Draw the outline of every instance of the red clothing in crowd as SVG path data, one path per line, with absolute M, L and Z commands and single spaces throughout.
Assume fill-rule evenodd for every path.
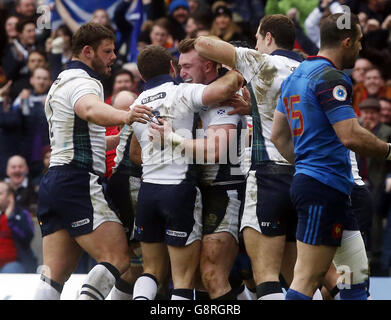
M 0 220 L 0 268 L 6 264 L 17 260 L 17 249 L 14 242 L 12 235 L 11 229 L 9 227 L 7 218 L 5 214 L 6 213 L 1 213 Z
M 110 178 L 112 175 L 112 169 L 115 163 L 114 161 L 116 154 L 116 148 L 106 152 L 106 170 L 105 177 Z M 112 126 L 114 127 L 106 127 L 106 134 L 104 135 L 108 136 L 115 135 L 119 133 L 118 127 L 116 126 Z

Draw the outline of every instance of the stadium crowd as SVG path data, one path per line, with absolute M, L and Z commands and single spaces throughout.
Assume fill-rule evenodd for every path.
M 193 0 L 118 0 L 110 16 L 106 6 L 91 8 L 90 21 L 106 26 L 116 34 L 115 51 L 116 59 L 111 68 L 111 77 L 102 80 L 105 102 L 119 109 L 128 107 L 147 89 L 136 63 L 137 54 L 149 45 L 161 46 L 167 49 L 173 59 L 177 82 L 184 82 L 179 59 L 181 54 L 187 54 L 180 46 L 181 41 L 211 35 L 239 47 L 256 48 L 259 21 L 265 16 L 280 14 L 287 16 L 294 22 L 295 32 L 294 51 L 305 59 L 318 53 L 320 46 L 320 22 L 330 15 L 350 11 L 358 16 L 363 35 L 361 42 L 362 48 L 353 68 L 344 70 L 353 83 L 352 105 L 361 125 L 386 143 L 391 141 L 391 0 L 231 0 L 227 1 Z M 72 37 L 82 24 L 74 18 L 64 1 L 55 0 L 48 3 L 32 0 L 0 1 L 0 4 L 0 189 L 0 273 L 35 273 L 42 262 L 42 239 L 36 214 L 40 181 L 48 170 L 51 151 L 50 144 L 50 132 L 44 108 L 49 89 L 72 57 Z M 391 161 L 357 155 L 359 174 L 370 192 L 373 202 L 359 223 L 365 226 L 361 231 L 368 257 L 371 276 L 391 276 Z M 249 269 L 247 260 L 241 256 L 245 250 L 241 247 L 231 273 L 231 286 L 234 287 L 234 271 L 241 274 L 250 292 L 256 290 L 251 275 L 243 276 Z M 55 28 L 38 28 L 41 17 L 37 8 L 46 4 L 61 17 Z M 106 171 L 103 181 L 104 187 L 109 186 L 115 164 L 116 148 L 106 152 Z M 87 273 L 96 265 L 96 261 L 85 253 L 75 272 Z M 131 265 L 141 275 L 142 258 L 137 247 L 132 249 Z M 129 18 L 136 6 L 142 6 L 144 18 L 140 26 Z M 117 136 L 123 128 L 116 125 L 106 127 L 106 136 Z M 166 298 L 165 287 L 161 286 L 157 293 Z M 256 120 L 248 116 L 249 127 Z M 118 94 L 122 91 L 128 91 L 127 97 Z

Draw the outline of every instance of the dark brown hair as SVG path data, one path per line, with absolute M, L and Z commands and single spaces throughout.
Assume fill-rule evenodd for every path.
M 187 39 L 185 39 L 179 42 L 178 47 L 179 54 L 180 53 L 187 53 L 194 49 L 195 49 L 195 40 L 197 39 L 191 38 Z
M 23 19 L 19 19 L 17 23 L 15 28 L 18 33 L 22 33 L 26 25 L 31 24 L 33 24 L 35 28 L 35 21 L 31 19 L 25 18 L 26 19 L 21 18 Z
M 102 41 L 107 39 L 115 42 L 115 35 L 110 29 L 103 25 L 91 22 L 84 24 L 76 31 L 71 40 L 72 44 L 72 55 L 78 57 L 82 50 L 84 46 L 90 46 L 96 51 Z
M 358 29 L 359 21 L 356 15 L 351 13 L 347 14 L 341 13 L 336 13 L 328 16 L 321 21 L 320 26 L 320 34 L 321 48 L 335 48 L 339 46 L 341 41 L 347 38 L 350 38 L 355 41 L 359 34 Z M 350 27 L 342 28 L 338 26 L 338 21 L 342 21 L 346 24 L 346 19 L 350 19 L 349 23 Z
M 170 61 L 173 59 L 168 50 L 160 46 L 153 45 L 149 45 L 142 49 L 139 54 L 137 58 L 137 65 L 140 73 L 144 80 L 148 80 L 156 76 L 170 73 Z
M 280 14 L 276 14 L 272 15 L 268 15 L 261 19 L 259 29 L 259 34 L 265 37 L 268 32 L 271 34 L 274 39 L 277 46 L 283 49 L 292 50 L 293 48 L 296 34 L 295 33 L 295 26 L 292 20 L 288 17 L 284 15 Z

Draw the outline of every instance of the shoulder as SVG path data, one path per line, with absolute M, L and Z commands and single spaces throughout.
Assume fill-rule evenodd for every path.
M 353 90 L 352 83 L 349 77 L 343 72 L 334 68 L 330 67 L 325 67 L 320 73 L 314 80 L 315 87 L 318 92 L 322 92 L 325 90 L 329 90 L 333 89 L 335 94 L 342 94 L 347 93 L 351 95 Z

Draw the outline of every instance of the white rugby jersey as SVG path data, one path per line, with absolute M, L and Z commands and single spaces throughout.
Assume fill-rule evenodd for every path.
M 233 151 L 230 153 L 227 149 L 227 154 L 225 159 L 220 159 L 221 164 L 206 164 L 201 166 L 201 170 L 200 181 L 204 184 L 211 185 L 209 184 L 217 185 L 233 183 L 237 183 L 245 180 L 244 173 L 241 168 L 241 162 L 243 161 L 244 151 L 244 146 L 240 144 L 245 141 L 241 139 L 242 130 L 248 129 L 247 128 L 246 116 L 240 116 L 236 114 L 232 115 L 228 115 L 228 112 L 232 111 L 234 107 L 225 106 L 218 108 L 211 108 L 203 107 L 199 113 L 202 124 L 202 128 L 205 132 L 204 137 L 206 137 L 206 131 L 209 126 L 223 125 L 232 124 L 237 126 L 236 141 L 231 141 L 230 147 L 235 148 L 234 152 L 238 157 L 233 157 Z
M 354 152 L 350 150 L 350 157 L 352 170 L 352 174 L 354 181 L 355 184 L 361 186 L 365 185 L 360 175 L 359 176 L 359 171 L 355 152 Z
M 235 68 L 241 72 L 247 82 L 251 83 L 257 104 L 261 122 L 261 132 L 266 152 L 261 161 L 273 161 L 282 164 L 288 164 L 287 160 L 283 158 L 270 140 L 274 113 L 280 94 L 282 81 L 286 78 L 295 70 L 302 60 L 300 56 L 293 52 L 285 50 L 276 50 L 270 55 L 261 53 L 255 50 L 246 48 L 235 48 L 236 53 L 235 58 Z
M 149 80 L 144 86 L 145 91 L 140 94 L 133 105 L 138 105 L 140 104 L 150 106 L 154 111 L 158 111 L 161 117 L 165 118 L 172 126 L 174 131 L 186 138 L 193 139 L 196 119 L 194 113 L 199 111 L 202 106 L 202 97 L 205 85 L 199 84 L 192 84 L 182 83 L 177 85 L 169 75 L 161 75 Z M 191 157 L 187 157 L 177 148 L 173 148 L 166 147 L 162 150 L 157 150 L 153 145 L 149 138 L 148 133 L 149 124 L 144 124 L 136 122 L 131 125 L 142 150 L 142 176 L 144 182 L 160 184 L 179 184 L 184 181 L 192 181 L 195 179 Z
M 79 118 L 74 111 L 74 106 L 78 99 L 87 94 L 96 94 L 103 102 L 104 96 L 103 86 L 93 70 L 83 63 L 79 61 L 73 61 L 68 64 L 68 69 L 61 72 L 50 88 L 45 105 L 45 112 L 49 127 L 49 132 L 51 148 L 50 167 L 69 164 L 103 175 L 106 171 L 105 162 L 106 149 L 105 128 Z

